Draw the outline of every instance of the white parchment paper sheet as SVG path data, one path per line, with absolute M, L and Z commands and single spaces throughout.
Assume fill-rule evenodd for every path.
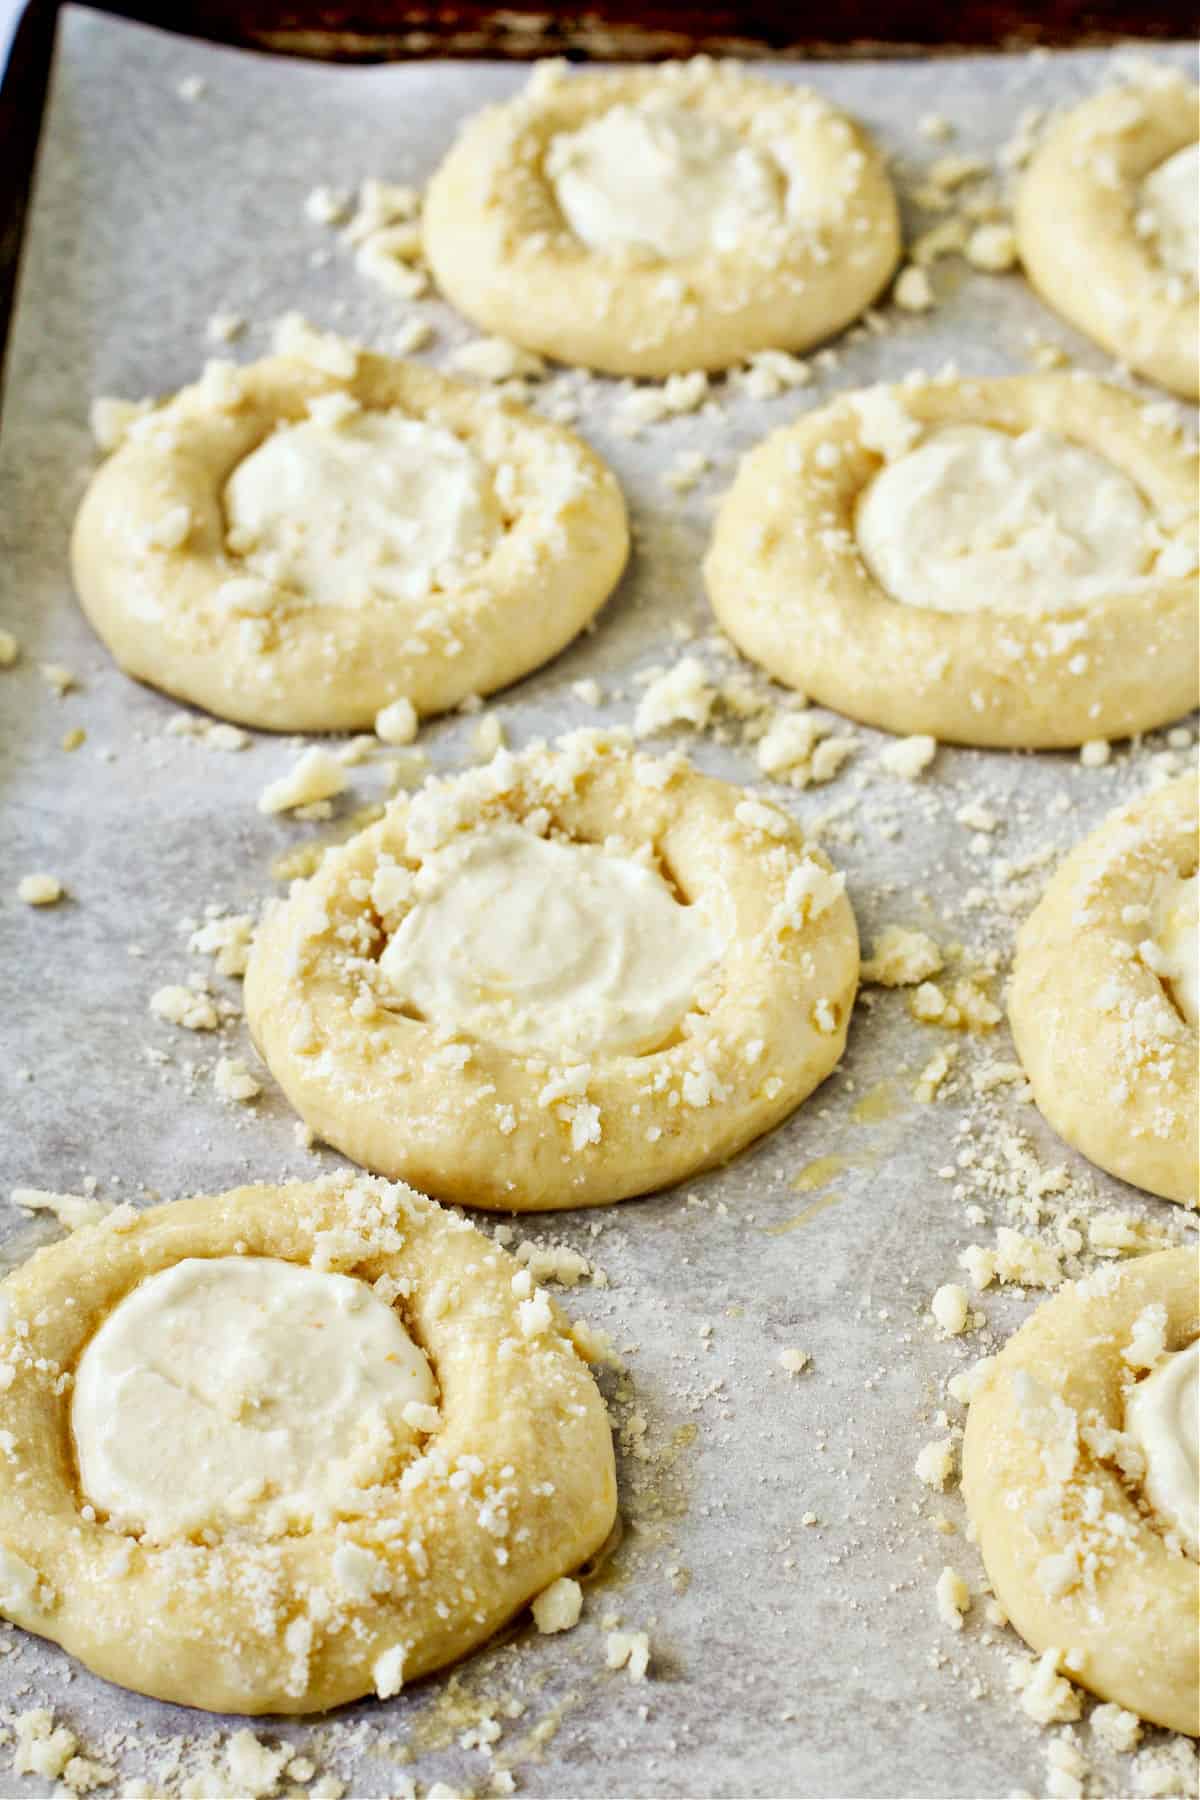
M 960 1637 L 936 1621 L 932 1582 L 947 1561 L 980 1584 L 957 1496 L 930 1496 L 912 1477 L 951 1373 L 999 1341 L 1032 1302 L 985 1295 L 986 1329 L 940 1344 L 925 1309 L 965 1243 L 991 1234 L 965 1221 L 963 1195 L 936 1172 L 1020 1129 L 1044 1164 L 1089 1177 L 1010 1087 L 977 1101 L 970 1071 L 1013 1054 L 1006 1029 L 969 1042 L 936 1104 L 914 1101 L 915 1076 L 948 1036 L 911 1023 L 899 993 L 860 1007 L 843 1069 L 783 1128 L 720 1174 L 604 1213 L 537 1220 L 522 1235 L 576 1244 L 609 1273 L 609 1288 L 582 1287 L 567 1302 L 611 1331 L 629 1359 L 635 1453 L 621 1458 L 627 1533 L 571 1635 L 517 1640 L 386 1704 L 351 1708 L 333 1731 L 292 1721 L 265 1735 L 309 1746 L 361 1796 L 393 1794 L 404 1775 L 486 1793 L 493 1765 L 458 1737 L 490 1705 L 521 1792 L 556 1796 L 1001 1795 L 1042 1786 L 1042 1743 L 1004 1692 L 1003 1655 L 1017 1640 L 986 1628 L 978 1599 Z M 466 113 L 524 79 L 518 68 L 457 64 L 329 69 L 213 49 L 70 7 L 63 20 L 10 361 L 0 469 L 0 621 L 22 639 L 22 661 L 0 677 L 3 880 L 0 896 L 0 1182 L 75 1191 L 91 1175 L 106 1198 L 142 1201 L 333 1167 L 335 1157 L 298 1148 L 289 1110 L 267 1077 L 259 1104 L 239 1110 L 218 1099 L 210 1074 L 218 1053 L 251 1055 L 239 1020 L 216 1043 L 150 1018 L 148 994 L 209 963 L 187 956 L 187 926 L 210 902 L 243 909 L 277 888 L 271 866 L 314 828 L 258 815 L 256 794 L 294 760 L 295 745 L 265 736 L 235 756 L 166 733 L 180 708 L 120 676 L 74 606 L 65 559 L 70 519 L 93 459 L 86 421 L 93 394 L 166 392 L 199 370 L 209 315 L 232 310 L 252 322 L 235 354 L 265 349 L 269 321 L 289 307 L 381 346 L 413 310 L 437 323 L 433 360 L 473 334 L 436 300 L 406 308 L 363 281 L 335 236 L 304 218 L 307 190 L 375 175 L 423 184 Z M 1041 307 L 1017 274 L 989 278 L 952 259 L 935 270 L 939 307 L 920 319 L 885 310 L 883 333 L 857 334 L 806 390 L 759 402 L 718 383 L 710 410 L 630 439 L 613 430 L 621 384 L 581 383 L 581 427 L 622 476 L 638 533 L 636 560 L 594 633 L 495 704 L 511 742 L 633 716 L 637 671 L 681 655 L 680 632 L 710 630 L 698 572 L 712 507 L 742 448 L 836 390 L 955 360 L 980 374 L 1027 369 L 1030 335 L 1062 343 L 1082 367 L 1106 362 Z M 772 796 L 815 825 L 847 872 L 865 940 L 894 919 L 980 952 L 1008 949 L 1016 921 L 999 901 L 998 857 L 1036 891 L 1038 865 L 1186 756 L 1158 737 L 1090 770 L 1071 756 L 943 752 L 916 787 L 878 772 L 879 734 L 853 727 L 859 749 L 835 784 Z M 1077 55 L 814 67 L 810 79 L 877 133 L 907 190 L 945 148 L 994 156 L 1026 109 L 1081 98 L 1111 72 L 1111 56 Z M 46 1703 L 132 1775 L 215 1733 L 215 1722 L 108 1688 L 53 1649 L 8 1632 L 0 1638 L 0 1691 L 6 1711 Z M 653 1678 L 640 1687 L 603 1669 L 604 1617 L 651 1634 Z M 469 761 L 472 720 L 450 719 L 421 734 L 437 768 Z M 703 767 L 744 782 L 759 779 L 751 753 L 709 738 L 688 743 Z M 15 882 L 34 868 L 57 873 L 71 898 L 44 913 L 20 905 Z M 1095 1175 L 1094 1194 L 1182 1232 L 1182 1214 Z M 713 469 L 685 500 L 664 486 L 663 472 L 690 448 L 710 455 Z M 11 1260 L 53 1234 L 0 1204 Z M 379 762 L 358 768 L 342 814 L 384 793 Z M 828 1181 L 797 1194 L 795 1176 L 826 1155 L 845 1159 Z M 38 672 L 47 660 L 71 668 L 79 687 L 59 700 Z M 973 799 L 996 813 L 998 829 L 981 835 L 954 818 Z M 917 127 L 934 110 L 956 127 L 950 146 L 930 144 Z M 1120 1791 L 1129 1778 L 1095 1755 L 1095 1791 Z M 786 1347 L 809 1351 L 812 1369 L 791 1378 L 776 1363 Z M 606 704 L 581 706 L 570 684 L 597 677 Z M 779 1230 L 828 1192 L 838 1196 L 795 1229 Z M 46 1788 L 0 1774 L 3 1792 Z M 935 1511 L 955 1522 L 951 1538 L 930 1528 Z M 88 735 L 73 753 L 59 746 L 77 725 Z

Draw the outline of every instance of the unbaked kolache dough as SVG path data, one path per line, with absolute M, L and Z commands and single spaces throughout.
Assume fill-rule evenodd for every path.
M 1174 426 L 1132 394 L 1087 377 L 919 378 L 851 393 L 777 431 L 746 455 L 718 514 L 704 573 L 716 617 L 740 650 L 786 684 L 856 719 L 894 732 L 997 747 L 1059 747 L 1151 729 L 1187 713 L 1200 697 L 1196 603 L 1198 463 Z
M 252 365 L 211 364 L 202 379 L 133 423 L 124 441 L 95 475 L 79 511 L 71 546 L 75 583 L 83 608 L 123 669 L 181 699 L 243 724 L 284 731 L 368 729 L 385 706 L 406 699 L 419 714 L 436 713 L 510 683 L 558 653 L 598 611 L 621 573 L 629 547 L 624 505 L 614 476 L 579 438 L 520 407 L 416 365 L 381 357 L 293 322 L 281 335 L 288 352 Z
M 968 1510 L 997 1600 L 1022 1636 L 1039 1654 L 1055 1648 L 1069 1675 L 1092 1692 L 1168 1729 L 1200 1734 L 1200 1566 L 1197 1562 L 1197 1376 L 1200 1329 L 1200 1263 L 1193 1248 L 1144 1255 L 1121 1266 L 1108 1264 L 1045 1301 L 986 1369 L 970 1403 L 963 1453 L 963 1484 Z
M 867 308 L 891 277 L 901 251 L 897 204 L 882 158 L 864 130 L 811 90 L 749 74 L 734 63 L 697 60 L 568 76 L 565 64 L 542 64 L 520 94 L 469 119 L 429 186 L 424 213 L 424 249 L 440 286 L 457 307 L 482 328 L 562 361 L 617 374 L 660 377 L 690 369 L 723 369 L 765 348 L 803 350 L 842 329 Z
M 661 1187 L 728 1157 L 790 1113 L 840 1060 L 859 973 L 857 934 L 842 878 L 785 814 L 675 759 L 655 760 L 602 733 L 576 733 L 557 748 L 510 754 L 393 802 L 383 819 L 325 856 L 316 873 L 267 911 L 256 935 L 244 986 L 247 1018 L 268 1065 L 310 1130 L 364 1166 L 422 1184 L 442 1199 L 518 1211 L 605 1203 Z
M 1194 400 L 1200 390 L 1200 350 L 1198 346 L 1197 237 L 1200 214 L 1200 92 L 1175 71 L 1160 68 L 1138 83 L 1102 92 L 1062 116 L 1035 153 L 1017 192 L 1016 221 L 1019 250 L 1029 278 L 1049 305 L 1129 367 L 1175 393 Z
M 319 1183 L 250 1187 L 137 1212 L 127 1206 L 34 1256 L 0 1286 L 0 1423 L 10 1448 L 0 1463 L 0 1614 L 60 1644 L 98 1674 L 147 1695 L 209 1710 L 251 1714 L 318 1712 L 375 1692 L 381 1697 L 467 1653 L 602 1544 L 615 1519 L 614 1459 L 606 1408 L 565 1317 L 513 1259 L 461 1219 L 401 1185 L 344 1175 Z
M 1154 790 L 1114 813 L 1066 858 L 1018 936 L 1008 1010 L 1014 1038 L 1039 1108 L 1060 1135 L 1101 1168 L 1155 1194 L 1194 1208 L 1198 1198 L 1197 1090 L 1200 1065 L 1197 982 L 1197 781 L 1191 774 Z

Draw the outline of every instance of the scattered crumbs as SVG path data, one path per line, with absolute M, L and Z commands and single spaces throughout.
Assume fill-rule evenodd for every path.
M 532 1601 L 532 1614 L 538 1632 L 542 1634 L 558 1633 L 572 1628 L 578 1621 L 582 1613 L 583 1595 L 579 1583 L 568 1577 L 558 1578 Z
M 182 985 L 176 984 L 162 986 L 152 994 L 149 1003 L 150 1010 L 156 1017 L 192 1031 L 205 1031 L 216 1030 L 219 1024 L 219 1017 L 212 999 L 207 993 Z
M 644 1632 L 611 1631 L 606 1637 L 605 1654 L 605 1667 L 611 1670 L 627 1669 L 631 1681 L 638 1682 L 644 1680 L 650 1663 L 650 1650 L 648 1634 Z
M 709 394 L 709 377 L 702 369 L 670 375 L 662 385 L 640 385 L 628 390 L 619 403 L 616 419 L 616 430 L 627 436 L 637 436 L 644 427 L 695 412 L 703 405 Z
M 401 358 L 407 357 L 427 347 L 433 340 L 435 334 L 433 324 L 423 317 L 415 316 L 405 321 L 391 336 L 390 349 L 392 354 Z
M 1050 1647 L 1039 1657 L 1018 1656 L 1013 1658 L 1009 1668 L 1013 1684 L 1018 1690 L 1021 1709 L 1039 1724 L 1069 1723 L 1079 1718 L 1082 1708 L 1080 1694 L 1059 1671 L 1065 1652 L 1060 1648 Z
M 471 740 L 474 753 L 480 760 L 488 761 L 505 745 L 505 736 L 501 720 L 494 714 L 487 714 L 479 719 L 472 732 Z
M 235 1102 L 248 1102 L 261 1094 L 261 1085 L 250 1073 L 244 1059 L 223 1057 L 218 1060 L 214 1072 L 214 1084 L 218 1093 L 222 1098 Z
M 35 872 L 27 875 L 20 880 L 17 887 L 17 895 L 23 902 L 32 907 L 46 907 L 54 905 L 64 897 L 65 889 L 56 877 L 44 872 Z
M 871 956 L 862 963 L 861 982 L 889 987 L 916 986 L 942 970 L 945 960 L 938 945 L 925 933 L 894 924 L 886 926 L 875 940 Z
M 943 1046 L 931 1056 L 920 1072 L 914 1088 L 914 1095 L 919 1102 L 927 1104 L 934 1101 L 942 1085 L 950 1074 L 957 1056 L 957 1049 L 952 1046 Z
M 935 296 L 926 268 L 911 263 L 902 270 L 896 280 L 893 290 L 893 298 L 897 306 L 906 312 L 921 313 L 929 311 L 935 305 Z
M 262 1800 L 275 1794 L 280 1777 L 293 1752 L 289 1745 L 272 1748 L 265 1744 L 247 1727 L 232 1733 L 226 1745 L 226 1768 L 238 1794 L 249 1800 Z
M 46 662 L 40 665 L 40 672 L 45 682 L 60 699 L 78 687 L 79 683 L 72 670 L 62 664 Z
M 343 764 L 331 752 L 319 747 L 312 747 L 304 752 L 290 771 L 284 776 L 266 786 L 259 795 L 258 808 L 260 813 L 271 814 L 311 807 L 340 794 L 347 787 L 347 778 Z
M 1000 273 L 1013 269 L 1018 259 L 1017 244 L 1014 230 L 1006 224 L 980 224 L 968 236 L 964 249 L 966 260 L 976 269 L 991 273 Z
M 879 766 L 889 774 L 911 781 L 919 779 L 932 763 L 937 752 L 937 740 L 930 735 L 916 734 L 898 739 L 882 748 L 877 759 Z
M 215 344 L 229 344 L 245 333 L 247 321 L 241 315 L 230 312 L 216 312 L 207 319 L 205 335 L 208 341 Z
M 954 1440 L 947 1437 L 932 1441 L 923 1446 L 918 1454 L 914 1467 L 917 1478 L 922 1484 L 938 1491 L 943 1491 L 953 1477 L 955 1466 Z
M 940 1619 L 953 1630 L 962 1631 L 964 1614 L 970 1609 L 971 1598 L 968 1586 L 963 1577 L 952 1567 L 945 1565 L 936 1583 L 935 1596 L 937 1609 Z
M 380 710 L 374 722 L 375 735 L 383 742 L 391 745 L 402 746 L 413 742 L 418 734 L 419 722 L 417 713 L 410 700 L 404 697 L 399 697 Z
M 957 1335 L 963 1332 L 968 1322 L 969 1306 L 967 1293 L 959 1284 L 945 1283 L 936 1290 L 930 1302 L 930 1311 L 936 1323 L 948 1335 Z
M 546 371 L 542 358 L 500 337 L 484 337 L 461 345 L 451 353 L 449 363 L 456 373 L 469 375 L 484 381 L 494 383 L 539 377 Z

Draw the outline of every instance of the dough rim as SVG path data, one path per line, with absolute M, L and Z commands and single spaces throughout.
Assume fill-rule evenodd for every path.
M 1066 113 L 1035 153 L 1016 194 L 1015 221 L 1020 256 L 1031 283 L 1050 307 L 1124 364 L 1187 400 L 1200 398 L 1195 291 L 1173 300 L 1167 291 L 1167 277 L 1134 229 L 1135 206 L 1122 207 L 1120 195 L 1097 174 L 1096 158 L 1110 159 L 1118 178 L 1134 196 L 1141 181 L 1161 161 L 1198 140 L 1200 92 L 1180 80 L 1149 88 L 1132 85 L 1103 92 Z M 1126 113 L 1133 102 L 1143 107 L 1141 118 L 1131 126 Z
M 1079 1412 L 1095 1406 L 1115 1428 L 1122 1428 L 1121 1352 L 1137 1314 L 1149 1303 L 1166 1303 L 1168 1348 L 1181 1349 L 1199 1334 L 1197 1252 L 1186 1248 L 1153 1253 L 1123 1266 L 1113 1294 L 1089 1297 L 1072 1283 L 1041 1305 L 987 1369 L 969 1408 L 963 1452 L 963 1490 L 988 1575 L 1000 1604 L 1034 1651 L 1082 1649 L 1086 1658 L 1083 1670 L 1067 1672 L 1090 1691 L 1169 1729 L 1200 1736 L 1200 1671 L 1196 1603 L 1199 1569 L 1187 1555 L 1171 1555 L 1153 1517 L 1143 1514 L 1120 1478 L 1081 1444 L 1085 1474 L 1077 1478 L 1101 1487 L 1104 1503 L 1131 1526 L 1142 1561 L 1125 1557 L 1099 1578 L 1101 1617 L 1095 1619 L 1083 1588 L 1049 1599 L 1037 1581 L 1037 1563 L 1060 1546 L 1049 1534 L 1041 1535 L 1029 1507 L 1015 1509 L 1004 1502 L 1016 1492 L 1036 1494 L 1046 1482 L 1036 1445 L 1023 1428 L 1009 1379 L 1014 1370 L 1025 1370 Z
M 614 474 L 581 439 L 524 408 L 421 366 L 358 350 L 353 375 L 334 376 L 297 357 L 275 356 L 229 370 L 229 401 L 209 378 L 184 388 L 138 425 L 94 475 L 77 514 L 70 547 L 74 581 L 83 611 L 125 672 L 177 698 L 244 725 L 282 732 L 370 730 L 378 712 L 395 698 L 408 697 L 420 715 L 440 712 L 514 682 L 557 655 L 597 613 L 621 576 L 630 546 L 624 501 Z M 228 474 L 280 421 L 301 422 L 310 399 L 344 393 L 368 410 L 392 407 L 443 424 L 475 447 L 489 430 L 500 436 L 526 504 L 481 565 L 450 592 L 415 601 L 369 599 L 354 607 L 283 604 L 273 646 L 255 652 L 215 596 L 222 583 L 252 575 L 241 561 L 225 552 L 223 493 Z M 194 526 L 180 549 L 148 549 L 141 535 L 179 504 L 189 507 Z M 549 466 L 570 471 L 572 491 L 555 507 L 543 506 L 539 478 Z M 424 654 L 413 648 L 424 616 L 432 613 Z M 155 448 L 163 432 L 175 437 L 173 446 Z
M 1146 1191 L 1192 1208 L 1200 1204 L 1197 1171 L 1199 1148 L 1195 1099 L 1200 1071 L 1200 1034 L 1180 1019 L 1156 975 L 1132 955 L 1118 955 L 1118 947 L 1133 949 L 1147 934 L 1147 924 L 1124 923 L 1121 909 L 1144 898 L 1145 877 L 1158 867 L 1186 876 L 1196 872 L 1197 781 L 1191 774 L 1155 790 L 1113 813 L 1066 857 L 1018 936 L 1009 1001 L 1009 1018 L 1016 1046 L 1039 1108 L 1056 1132 L 1097 1166 Z M 1095 996 L 1105 982 L 1119 981 L 1125 999 L 1160 1003 L 1178 1027 L 1177 1053 L 1166 1076 L 1140 1068 L 1135 1082 L 1128 1080 L 1119 1025 L 1097 1008 Z M 1168 1137 L 1154 1136 L 1148 1125 L 1166 1107 L 1174 1113 L 1174 1125 Z M 1079 918 L 1086 899 L 1089 917 Z
M 1111 596 L 1079 611 L 1028 618 L 985 611 L 955 614 L 895 602 L 868 572 L 854 536 L 853 505 L 884 459 L 866 447 L 853 393 L 769 435 L 745 456 L 719 511 L 703 571 L 715 617 L 740 650 L 777 679 L 852 718 L 897 734 L 929 734 L 942 741 L 996 748 L 1062 748 L 1148 730 L 1184 715 L 1200 701 L 1194 576 L 1165 578 L 1154 589 Z M 1196 462 L 1171 428 L 1147 417 L 1140 399 L 1096 380 L 1057 376 L 922 381 L 884 389 L 920 425 L 975 424 L 1013 431 L 1048 428 L 1104 456 L 1131 478 L 1158 514 L 1179 528 L 1196 515 Z M 832 469 L 820 468 L 814 455 L 826 443 L 842 452 Z
M 808 88 L 798 89 L 743 72 L 738 66 L 699 58 L 664 73 L 654 66 L 538 80 L 522 94 L 470 117 L 427 188 L 423 228 L 426 254 L 439 287 L 459 310 L 483 328 L 565 363 L 613 374 L 656 379 L 693 369 L 722 370 L 765 348 L 800 351 L 836 334 L 861 314 L 887 285 L 899 260 L 901 244 L 897 202 L 882 158 L 866 131 Z M 817 156 L 814 191 L 853 154 L 863 157 L 852 218 L 869 218 L 870 228 L 859 232 L 845 218 L 824 220 L 821 256 L 798 234 L 776 267 L 759 266 L 742 251 L 646 265 L 595 254 L 569 232 L 539 163 L 550 136 L 575 130 L 616 104 L 632 104 L 669 86 L 682 105 L 694 105 L 728 125 L 764 106 L 795 99 L 798 123 Z M 803 113 L 815 103 L 821 115 L 814 126 Z
M 440 1389 L 442 1422 L 429 1439 L 449 1460 L 478 1454 L 485 1466 L 463 1493 L 438 1478 L 397 1496 L 399 1517 L 424 1532 L 430 1560 L 424 1575 L 405 1542 L 373 1543 L 365 1532 L 348 1531 L 410 1580 L 404 1593 L 346 1601 L 350 1630 L 316 1637 L 300 1684 L 280 1619 L 256 1629 L 253 1598 L 238 1587 L 235 1540 L 196 1555 L 223 1580 L 198 1594 L 177 1575 L 178 1546 L 133 1546 L 127 1573 L 120 1565 L 130 1541 L 82 1517 L 70 1444 L 70 1388 L 54 1393 L 54 1375 L 18 1365 L 0 1410 L 16 1441 L 13 1455 L 0 1460 L 0 1548 L 23 1559 L 54 1592 L 50 1608 L 5 1604 L 5 1617 L 58 1643 L 102 1677 L 157 1698 L 212 1711 L 295 1714 L 322 1711 L 374 1692 L 373 1662 L 399 1641 L 412 1643 L 403 1667 L 406 1684 L 478 1647 L 552 1580 L 578 1567 L 605 1539 L 615 1519 L 616 1491 L 611 1431 L 603 1400 L 556 1307 L 548 1330 L 527 1338 L 512 1287 L 518 1264 L 462 1219 L 407 1189 L 344 1174 L 323 1182 L 252 1186 L 112 1217 L 37 1253 L 3 1283 L 10 1356 L 14 1322 L 29 1321 L 28 1348 L 68 1369 L 100 1320 L 140 1278 L 190 1255 L 267 1254 L 304 1262 L 325 1247 L 341 1272 L 403 1277 L 414 1285 L 402 1308 L 412 1336 L 429 1350 Z M 337 1534 L 323 1528 L 277 1540 L 281 1612 L 302 1616 L 304 1583 L 337 1593 L 331 1562 Z M 500 1540 L 476 1523 L 487 1486 L 509 1489 L 510 1532 Z M 360 1222 L 362 1205 L 380 1217 L 375 1244 Z M 399 1245 L 385 1249 L 389 1221 L 400 1229 Z M 506 1568 L 495 1561 L 500 1541 L 511 1547 Z M 476 1596 L 464 1605 L 458 1571 Z M 438 1618 L 437 1601 L 449 1604 L 450 1617 Z
M 677 885 L 691 895 L 710 882 L 727 940 L 722 990 L 710 1013 L 690 1015 L 691 1033 L 646 1056 L 593 1056 L 583 1099 L 599 1108 L 600 1140 L 573 1147 L 571 1123 L 543 1095 L 584 1056 L 531 1058 L 471 1040 L 471 1059 L 460 1069 L 437 1062 L 443 1043 L 432 1026 L 384 1011 L 364 1021 L 350 1011 L 356 988 L 330 960 L 338 920 L 363 909 L 348 893 L 352 880 L 371 880 L 380 847 L 402 856 L 409 799 L 395 801 L 384 819 L 327 854 L 314 877 L 269 909 L 256 934 L 245 980 L 245 1015 L 266 1063 L 309 1128 L 359 1164 L 425 1186 L 444 1200 L 515 1212 L 604 1204 L 661 1188 L 728 1159 L 791 1113 L 841 1060 L 856 990 L 859 958 L 854 914 L 844 893 L 799 932 L 786 932 L 776 956 L 763 947 L 790 870 L 806 863 L 822 875 L 830 865 L 787 815 L 754 802 L 778 837 L 741 825 L 735 815 L 749 795 L 677 762 L 663 765 L 599 734 L 581 734 L 583 748 L 500 757 L 474 776 L 476 793 L 492 779 L 498 788 L 485 816 L 520 819 L 548 804 L 558 827 L 592 842 L 618 833 L 627 844 L 659 843 Z M 713 1069 L 725 1091 L 704 1104 L 680 1102 L 691 1069 Z M 296 947 L 313 920 L 311 960 L 301 969 Z M 819 1029 L 813 1008 L 820 997 L 833 1009 L 830 1029 Z M 369 1031 L 382 1029 L 379 1051 L 363 1054 Z M 513 1109 L 508 1131 L 498 1128 L 501 1107 Z M 645 771 L 666 775 L 665 786 L 647 785 Z M 310 1033 L 311 1048 L 296 1050 L 297 1033 Z M 758 1040 L 758 1059 L 746 1061 L 745 1048 Z M 664 1082 L 656 1093 L 646 1090 L 652 1074 Z

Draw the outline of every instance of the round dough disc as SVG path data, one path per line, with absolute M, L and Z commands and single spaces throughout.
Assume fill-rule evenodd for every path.
M 745 456 L 720 510 L 704 572 L 714 612 L 737 647 L 781 681 L 858 720 L 899 734 L 928 734 L 945 741 L 996 747 L 1061 747 L 1150 729 L 1187 713 L 1200 698 L 1195 580 L 1197 465 L 1173 429 L 1149 415 L 1136 397 L 1095 380 L 1043 376 L 914 382 L 849 394 L 771 435 Z M 856 508 L 873 478 L 925 440 L 931 429 L 966 425 L 1007 433 L 1048 432 L 1101 456 L 1137 489 L 1171 550 L 1163 566 L 1120 592 L 1054 612 L 936 609 L 895 600 L 869 570 L 856 535 Z
M 747 74 L 732 63 L 696 61 L 565 77 L 554 64 L 540 69 L 522 94 L 469 120 L 428 187 L 423 226 L 426 255 L 440 287 L 464 314 L 485 329 L 562 361 L 617 374 L 657 378 L 692 369 L 723 369 L 766 347 L 800 351 L 834 334 L 860 315 L 887 284 L 899 259 L 900 237 L 896 199 L 881 156 L 862 129 L 815 93 Z M 731 245 L 663 257 L 619 247 L 592 248 L 570 229 L 545 164 L 551 144 L 620 108 L 646 106 L 690 112 L 721 127 L 772 167 L 784 194 L 777 218 L 759 223 L 746 215 Z
M 419 1677 L 476 1648 L 552 1581 L 578 1566 L 603 1543 L 615 1520 L 614 1453 L 605 1405 L 563 1317 L 539 1289 L 524 1303 L 513 1294 L 517 1263 L 462 1220 L 402 1186 L 343 1176 L 321 1183 L 250 1187 L 133 1213 L 125 1208 L 37 1254 L 3 1283 L 4 1320 L 0 1362 L 11 1377 L 0 1399 L 0 1418 L 15 1447 L 0 1462 L 0 1611 L 17 1624 L 57 1642 L 103 1677 L 157 1698 L 216 1711 L 250 1714 L 318 1712 Z M 185 1258 L 274 1257 L 375 1282 L 431 1362 L 441 1413 L 395 1482 L 350 1492 L 340 1518 L 265 1540 L 234 1530 L 179 1542 L 152 1543 L 108 1527 L 81 1499 L 70 1423 L 71 1385 L 61 1381 L 100 1326 L 136 1285 Z
M 1081 1652 L 1083 1664 L 1069 1674 L 1094 1693 L 1172 1730 L 1200 1734 L 1200 1661 L 1197 1624 L 1197 1565 L 1165 1537 L 1163 1525 L 1116 1463 L 1131 1368 L 1122 1358 L 1139 1314 L 1152 1305 L 1166 1308 L 1166 1349 L 1182 1350 L 1200 1334 L 1197 1257 L 1190 1248 L 1152 1254 L 1066 1287 L 1041 1306 L 988 1367 L 970 1403 L 963 1452 L 963 1489 L 984 1562 L 998 1600 L 1016 1628 L 1035 1651 Z
M 1185 398 L 1196 399 L 1200 390 L 1196 313 L 1196 278 L 1171 274 L 1138 228 L 1141 182 L 1169 157 L 1197 141 L 1200 130 L 1200 94 L 1172 70 L 1153 83 L 1104 91 L 1064 115 L 1035 153 L 1018 190 L 1015 215 L 1019 252 L 1030 280 L 1049 305 L 1124 364 Z
M 1197 782 L 1189 775 L 1154 791 L 1116 812 L 1066 858 L 1019 934 L 1009 1001 L 1010 1022 L 1019 1054 L 1041 1111 L 1059 1135 L 1100 1167 L 1156 1195 L 1197 1206 L 1197 1092 L 1200 1038 L 1146 958 L 1157 894 L 1164 880 L 1187 880 L 1197 870 Z
M 312 332 L 298 335 L 297 353 L 242 367 L 211 365 L 205 377 L 138 422 L 94 477 L 80 508 L 71 545 L 74 580 L 84 611 L 129 674 L 225 718 L 272 731 L 369 730 L 378 712 L 399 697 L 427 715 L 504 686 L 556 655 L 598 611 L 620 576 L 629 548 L 624 506 L 615 477 L 580 439 L 525 410 L 425 368 L 372 354 Z M 494 540 L 447 587 L 412 596 L 388 595 L 351 579 L 342 602 L 263 579 L 229 543 L 227 483 L 275 433 L 315 417 L 332 436 L 363 417 L 396 417 L 441 428 L 474 455 L 499 523 Z
M 857 983 L 859 943 L 843 880 L 786 815 L 682 764 L 638 755 L 599 734 L 581 733 L 554 752 L 500 753 L 491 764 L 394 802 L 384 819 L 326 855 L 315 875 L 268 911 L 256 935 L 245 980 L 246 1017 L 271 1071 L 312 1131 L 363 1166 L 418 1182 L 445 1200 L 518 1211 L 602 1204 L 662 1187 L 726 1159 L 788 1115 L 833 1069 L 842 1054 Z M 701 902 L 724 936 L 719 959 L 666 1043 L 644 1053 L 521 1053 L 389 1008 L 379 960 L 405 909 L 381 914 L 372 899 L 380 866 L 418 873 L 431 852 L 476 825 L 504 822 L 567 841 L 645 854 L 684 902 Z

